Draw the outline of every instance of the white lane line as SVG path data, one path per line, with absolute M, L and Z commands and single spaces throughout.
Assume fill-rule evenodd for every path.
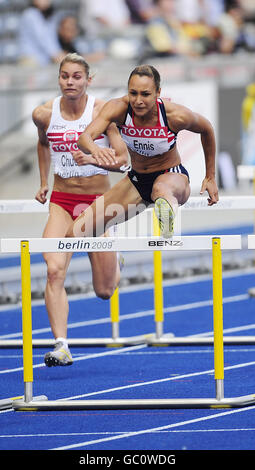
M 28 434 L 1 434 L 0 439 L 10 438 L 14 437 L 16 439 L 20 437 L 22 438 L 33 437 L 62 437 L 85 436 L 104 436 L 126 434 L 131 431 L 99 431 L 97 432 L 66 432 L 58 433 L 50 434 L 52 433 Z M 255 428 L 217 428 L 215 429 L 176 429 L 178 430 L 172 429 L 167 429 L 163 430 L 155 431 L 154 430 L 155 434 L 167 434 L 174 433 L 178 434 L 180 433 L 187 434 L 191 433 L 192 434 L 195 432 L 199 433 L 216 432 L 214 433 L 221 432 L 242 432 L 240 431 L 246 432 L 250 431 L 254 432 Z
M 214 373 L 214 369 L 204 371 L 185 374 L 168 377 L 161 379 L 157 379 L 149 381 L 143 382 L 122 386 L 97 391 L 70 397 L 59 399 L 62 400 L 69 400 L 89 397 L 97 395 L 109 393 L 122 390 L 134 388 L 161 383 L 172 381 L 180 380 L 192 377 L 195 377 Z M 245 363 L 224 367 L 224 371 L 232 370 L 240 368 L 244 368 L 250 366 L 255 366 L 255 361 L 251 362 Z
M 204 307 L 210 306 L 214 305 L 212 299 L 207 300 L 195 302 L 174 306 L 164 308 L 164 314 Z M 110 323 L 111 321 L 110 317 L 96 319 L 79 322 L 75 322 L 68 324 L 68 329 L 80 328 L 81 327 L 101 324 Z M 155 315 L 155 309 L 150 309 L 152 310 L 147 310 L 133 313 L 120 315 L 120 321 L 138 318 Z M 232 296 L 223 298 L 223 304 L 226 303 L 237 302 L 245 300 L 249 298 L 249 294 L 241 294 L 243 295 Z M 5 339 L 18 338 L 22 337 L 22 331 L 17 333 L 8 334 L 4 335 L 0 335 L 0 339 Z M 51 328 L 47 327 L 33 330 L 33 335 L 51 332 Z M 251 324 L 249 329 L 255 328 L 255 324 Z M 207 335 L 213 333 L 202 333 L 201 336 L 204 334 Z
M 132 351 L 138 349 L 144 348 L 147 346 L 143 344 L 141 345 L 137 345 L 125 348 L 116 349 L 104 352 L 97 353 L 86 355 L 82 355 L 73 359 L 74 362 L 91 359 L 94 359 L 100 357 L 109 356 L 122 353 L 122 352 L 127 351 L 127 352 Z M 12 373 L 13 372 L 23 371 L 23 367 L 17 367 L 19 368 L 0 370 L 0 374 Z M 45 362 L 34 365 L 33 364 L 33 369 L 43 367 L 45 367 Z
M 63 446 L 51 449 L 49 450 L 65 450 L 78 448 L 85 447 L 104 442 L 107 442 L 115 440 L 124 439 L 131 437 L 145 434 L 149 434 L 161 431 L 163 431 L 199 422 L 208 421 L 212 419 L 215 419 L 227 416 L 232 414 L 244 412 L 248 410 L 254 410 L 255 406 L 245 408 L 230 410 L 207 416 L 184 421 L 177 423 L 172 424 L 158 427 L 145 429 L 139 431 L 129 432 L 121 434 L 121 435 L 87 441 L 82 442 L 65 446 Z
M 130 355 L 137 356 L 142 355 L 155 356 L 160 355 L 165 356 L 169 355 L 204 354 L 212 354 L 213 345 L 206 345 L 208 346 L 200 349 L 194 349 L 192 346 L 192 351 L 185 346 L 182 347 L 186 349 L 179 349 L 181 350 L 175 348 L 171 350 L 155 350 L 147 350 L 139 352 L 135 351 L 135 352 L 130 351 L 126 353 L 124 349 L 120 354 L 129 356 Z M 255 345 L 248 347 L 244 347 L 240 346 L 235 348 L 228 347 L 225 352 L 226 354 L 233 353 L 248 353 L 255 352 Z M 0 355 L 0 359 L 22 359 L 22 352 L 18 353 L 13 353 Z M 35 358 L 40 358 L 44 357 L 44 353 L 38 354 L 34 353 L 33 356 Z M 81 353 L 74 353 L 73 355 L 77 357 L 85 356 Z
M 186 374 L 172 376 L 161 379 L 157 379 L 149 381 L 138 383 L 106 389 L 101 390 L 84 394 L 58 399 L 59 401 L 64 400 L 68 400 L 84 398 L 99 395 L 113 392 L 123 390 L 134 388 L 166 382 L 177 380 L 181 380 L 187 378 L 205 375 L 214 373 L 214 369 L 204 371 Z M 251 362 L 238 364 L 231 366 L 224 367 L 224 371 L 237 369 L 239 368 L 243 368 L 255 365 L 255 361 Z M 129 348 L 125 348 L 123 351 L 143 348 L 144 346 L 138 345 L 140 346 L 136 346 Z M 94 354 L 84 358 L 82 359 L 93 359 Z M 103 353 L 100 355 L 112 355 L 109 353 Z M 112 353 L 121 352 L 118 350 L 116 351 L 112 351 Z M 23 368 L 20 369 L 23 370 Z
M 0 435 L 0 439 L 11 438 L 28 438 L 47 437 L 45 438 L 54 437 L 63 437 L 84 436 L 91 436 L 95 435 L 99 436 L 100 435 L 105 436 L 109 435 L 113 436 L 114 435 L 127 434 L 129 431 L 109 431 L 107 432 L 100 431 L 96 432 L 84 432 L 62 433 L 48 433 L 26 434 Z M 206 433 L 210 432 L 214 433 L 221 432 L 247 432 L 251 431 L 254 432 L 255 428 L 218 428 L 213 429 L 199 429 L 177 430 L 168 429 L 164 430 L 158 430 L 154 431 L 155 434 L 172 433 Z

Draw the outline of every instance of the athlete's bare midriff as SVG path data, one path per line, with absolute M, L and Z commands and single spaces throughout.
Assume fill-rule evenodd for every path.
M 131 159 L 132 167 L 135 171 L 142 173 L 148 173 L 162 170 L 179 165 L 181 163 L 181 159 L 178 151 L 176 147 L 175 147 L 169 151 L 157 156 L 149 157 L 143 156 L 129 149 Z
M 55 174 L 54 177 L 53 191 L 57 191 L 70 193 L 81 194 L 102 194 L 110 189 L 110 181 L 108 175 L 94 175 L 86 177 L 82 177 L 62 178 L 58 175 Z

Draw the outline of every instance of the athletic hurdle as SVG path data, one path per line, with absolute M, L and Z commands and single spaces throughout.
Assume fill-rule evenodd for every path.
M 142 344 L 146 343 L 148 337 L 154 338 L 154 333 L 143 335 L 138 335 L 130 337 L 121 337 L 119 325 L 120 321 L 119 300 L 119 289 L 118 286 L 110 299 L 110 315 L 112 336 L 104 338 L 69 338 L 68 342 L 71 347 L 90 346 L 96 346 L 119 347 Z M 154 252 L 154 285 L 156 329 L 156 339 L 163 335 L 163 283 L 162 269 L 161 252 Z M 43 205 L 34 200 L 24 199 L 26 200 L 0 200 L 0 214 L 31 213 L 48 213 L 49 209 L 49 203 L 48 201 Z M 154 216 L 152 223 L 149 219 L 152 213 L 152 210 L 145 210 L 143 217 L 147 217 L 146 225 L 150 225 L 154 235 L 159 235 L 158 223 Z M 22 347 L 24 341 L 20 340 L 2 339 L 0 342 L 0 348 Z M 55 343 L 54 339 L 33 339 L 33 347 L 53 347 Z M 118 227 L 124 227 L 125 231 L 128 221 L 119 225 Z M 171 332 L 164 336 L 166 339 L 174 336 Z M 145 223 L 145 218 L 142 221 Z
M 238 180 L 248 180 L 252 181 L 253 185 L 253 192 L 255 195 L 255 166 L 251 165 L 238 165 L 237 168 L 237 176 Z M 255 287 L 248 289 L 248 293 L 251 297 L 255 297 Z M 255 223 L 255 218 L 254 220 L 254 225 Z
M 111 331 L 113 336 L 104 338 L 69 338 L 68 342 L 71 347 L 92 346 L 121 347 L 146 343 L 148 337 L 154 338 L 154 333 L 143 335 L 138 335 L 130 337 L 120 337 L 119 318 L 120 320 L 119 301 L 119 288 L 117 287 L 109 301 L 110 307 Z M 155 285 L 154 290 L 155 294 L 156 324 L 156 337 L 159 338 L 163 333 L 163 280 L 162 271 L 161 252 L 156 252 L 154 258 L 154 279 Z M 49 200 L 43 205 L 35 200 L 25 199 L 23 200 L 0 200 L 0 214 L 31 213 L 48 213 L 49 209 Z M 0 348 L 23 347 L 23 340 L 16 340 L 6 339 L 0 341 Z M 54 346 L 56 340 L 52 339 L 33 339 L 33 347 L 49 347 Z M 159 234 L 158 229 L 157 222 L 154 217 L 152 224 L 154 236 Z M 144 211 L 146 218 L 152 211 L 150 210 Z M 173 337 L 173 333 L 168 333 L 165 338 Z M 118 225 L 126 227 L 127 222 Z M 161 323 L 159 319 L 162 319 Z
M 122 347 L 137 344 L 162 345 L 166 346 L 173 345 L 183 345 L 187 344 L 204 345 L 213 345 L 213 337 L 175 337 L 173 333 L 163 333 L 164 316 L 163 293 L 162 254 L 160 250 L 153 253 L 154 259 L 154 298 L 155 320 L 155 332 L 144 335 L 129 337 L 120 337 L 119 332 L 119 288 L 116 289 L 110 301 L 110 315 L 112 331 L 112 336 L 107 338 L 70 338 L 69 341 L 70 346 L 97 346 Z M 208 210 L 212 211 L 235 210 L 246 210 L 255 209 L 255 196 L 222 196 L 217 204 L 209 208 L 207 198 L 201 197 L 190 197 L 187 203 L 179 208 L 180 212 Z M 48 203 L 42 205 L 35 200 L 0 200 L 0 213 L 25 213 L 48 212 Z M 224 336 L 223 341 L 227 344 L 255 344 L 255 336 Z M 154 210 L 148 209 L 136 217 L 151 217 L 153 234 L 159 236 L 158 223 L 154 216 Z M 54 339 L 33 339 L 33 347 L 50 347 L 54 345 Z M 0 341 L 0 347 L 22 347 L 23 343 L 22 340 L 17 340 L 5 339 Z M 125 226 L 127 222 L 118 226 Z
M 222 284 L 222 274 L 221 251 L 226 250 L 241 249 L 241 235 L 216 237 L 212 236 L 177 237 L 168 240 L 157 237 L 123 238 L 109 238 L 102 243 L 102 238 L 40 239 L 21 240 L 15 239 L 1 239 L 1 251 L 6 253 L 21 252 L 22 313 L 23 317 L 23 354 L 24 376 L 24 399 L 18 400 L 13 400 L 12 408 L 17 411 L 25 411 L 91 409 L 116 409 L 179 408 L 224 408 L 249 406 L 255 403 L 255 394 L 231 398 L 224 398 L 224 360 L 223 327 Z M 213 284 L 213 311 L 214 333 L 214 362 L 215 398 L 163 399 L 137 399 L 103 400 L 63 400 L 33 399 L 32 393 L 33 371 L 32 346 L 32 320 L 30 278 L 30 252 L 52 252 L 75 251 L 144 251 L 187 250 L 212 250 L 213 270 L 212 278 Z
M 240 210 L 251 210 L 255 209 L 255 196 L 222 196 L 216 205 L 208 207 L 208 203 L 207 198 L 201 197 L 190 197 L 186 204 L 180 207 L 181 212 L 208 210 L 215 212 L 227 210 L 233 211 Z M 163 307 L 156 309 L 156 299 L 155 301 L 155 318 L 156 330 L 155 334 L 148 335 L 147 340 L 147 344 L 151 346 L 163 346 L 186 345 L 212 345 L 214 341 L 214 337 L 198 337 L 194 336 L 190 337 L 175 337 L 172 333 L 168 334 L 163 334 L 164 311 Z M 223 336 L 223 342 L 230 345 L 237 344 L 255 344 L 255 335 L 239 336 Z M 163 302 L 160 297 L 160 293 L 156 293 L 162 288 L 158 286 L 162 283 L 160 268 L 160 262 L 159 260 L 156 268 L 158 273 L 158 285 L 155 280 L 156 275 L 154 271 L 154 280 L 155 298 L 159 297 L 159 302 Z M 154 256 L 161 256 L 161 251 L 158 255 L 154 252 Z
M 120 337 L 119 332 L 119 288 L 117 287 L 109 301 L 110 316 L 111 322 L 111 330 L 112 334 L 111 337 L 99 338 L 68 338 L 69 345 L 73 347 L 90 346 L 94 346 L 119 347 L 142 344 L 146 342 L 147 335 L 138 335 L 130 337 Z M 49 201 L 42 205 L 36 200 L 25 199 L 23 200 L 0 200 L 0 214 L 31 213 L 48 213 L 49 209 Z M 6 339 L 4 340 L 0 340 L 0 348 L 14 348 L 23 346 L 23 340 L 16 340 Z M 33 339 L 33 347 L 49 347 L 54 346 L 56 340 L 52 339 Z

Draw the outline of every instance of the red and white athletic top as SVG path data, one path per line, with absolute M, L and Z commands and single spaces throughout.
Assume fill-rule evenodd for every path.
M 54 173 L 63 178 L 80 177 L 86 177 L 98 174 L 108 174 L 108 171 L 90 164 L 78 166 L 72 156 L 71 151 L 77 151 L 79 150 L 77 142 L 81 134 L 92 120 L 92 115 L 95 101 L 95 97 L 88 95 L 87 103 L 83 115 L 77 120 L 72 121 L 66 120 L 61 116 L 60 105 L 61 96 L 54 99 L 53 103 L 51 120 L 48 128 L 46 132 L 50 147 L 51 157 L 54 168 Z M 109 147 L 109 142 L 107 136 L 102 135 L 96 140 L 96 144 L 102 147 Z
M 164 103 L 160 98 L 157 99 L 158 119 L 157 127 L 139 127 L 135 126 L 133 116 L 133 111 L 129 103 L 124 124 L 121 127 L 121 135 L 128 148 L 141 155 L 148 157 L 153 157 L 164 153 L 173 148 L 176 143 L 177 134 L 172 131 L 171 130 L 168 125 Z

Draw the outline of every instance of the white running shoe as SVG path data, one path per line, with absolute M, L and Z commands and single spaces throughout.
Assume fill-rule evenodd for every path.
M 46 353 L 44 360 L 45 364 L 49 367 L 54 366 L 63 366 L 72 365 L 73 361 L 69 348 L 65 346 L 63 342 L 57 342 L 55 346 L 53 351 Z
M 165 238 L 169 238 L 173 236 L 174 228 L 174 214 L 173 210 L 171 206 L 166 199 L 160 197 L 156 199 L 155 204 L 155 213 L 158 219 L 159 223 L 160 231 L 160 235 Z

